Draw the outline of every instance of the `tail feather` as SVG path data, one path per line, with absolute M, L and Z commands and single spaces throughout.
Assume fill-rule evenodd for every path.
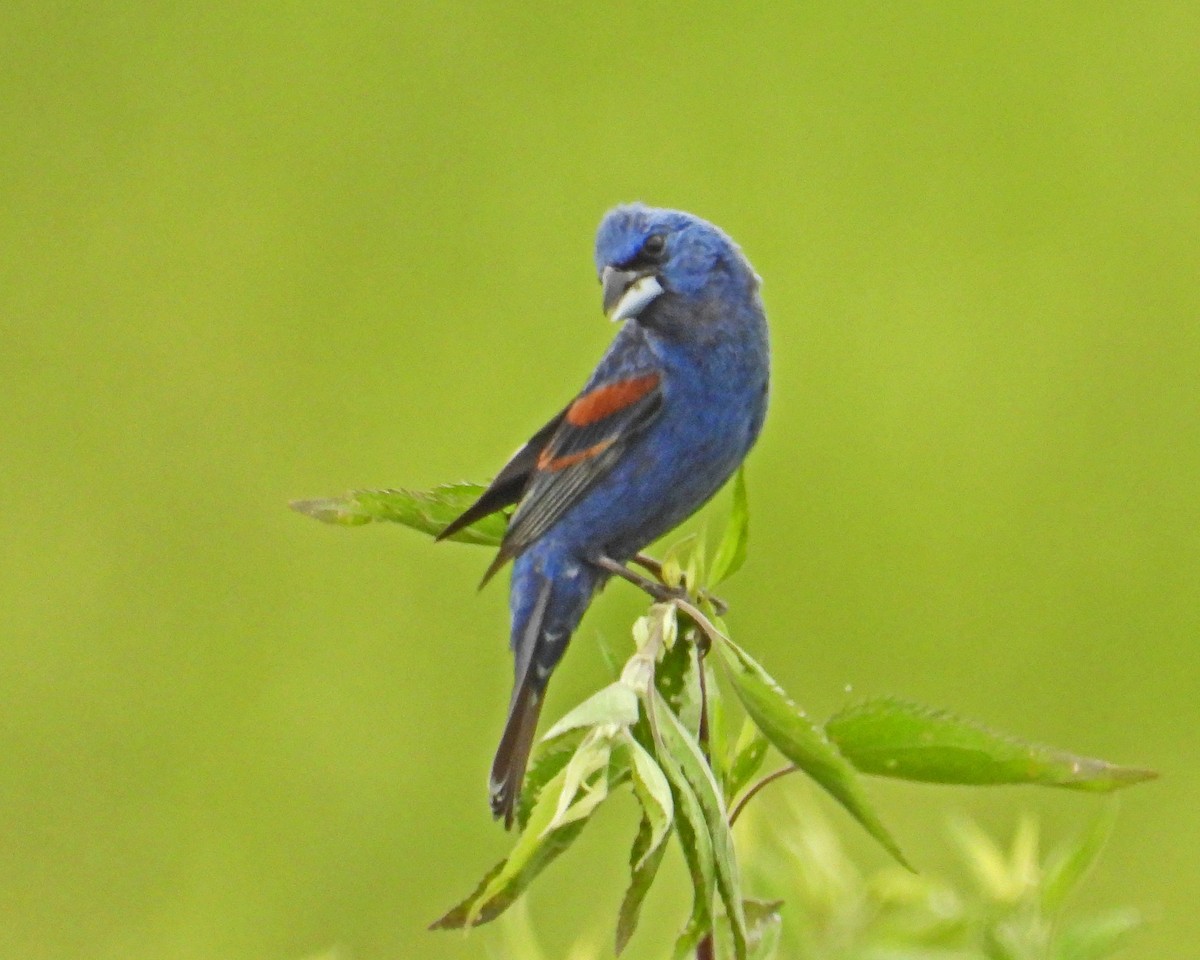
M 490 781 L 490 801 L 494 816 L 504 820 L 506 828 L 512 827 L 549 677 L 589 602 L 597 581 L 586 569 L 574 565 L 569 573 L 557 576 L 527 562 L 523 556 L 514 571 L 512 594 L 514 673 L 516 678 L 506 724 L 494 759 Z
M 535 655 L 541 639 L 552 588 L 550 579 L 539 579 L 532 603 L 519 614 L 514 608 L 514 617 L 522 621 L 513 639 L 516 683 L 513 690 L 506 724 L 494 759 L 489 786 L 491 807 L 494 817 L 504 819 L 506 829 L 511 828 L 536 730 L 546 684 L 544 675 L 536 668 Z
M 514 693 L 507 721 L 492 767 L 490 781 L 490 799 L 493 815 L 498 819 L 503 817 L 506 829 L 511 828 L 537 726 L 543 700 L 543 690 L 535 688 L 528 673 Z

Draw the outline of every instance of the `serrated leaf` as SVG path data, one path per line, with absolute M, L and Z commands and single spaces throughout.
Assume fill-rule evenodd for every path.
M 717 645 L 731 681 L 748 714 L 766 737 L 781 753 L 809 775 L 844 807 L 901 865 L 908 865 L 893 838 L 869 803 L 854 768 L 825 734 L 787 695 L 762 667 L 740 647 L 728 639 L 724 639 Z
M 645 897 L 656 875 L 666 850 L 666 844 L 655 841 L 655 830 L 648 817 L 643 815 L 630 855 L 631 878 L 619 910 L 615 941 L 615 953 L 619 955 L 628 943 L 636 929 Z
M 727 777 L 725 786 L 727 802 L 748 785 L 761 768 L 769 747 L 769 742 L 750 718 L 746 717 L 727 764 Z
M 690 786 L 699 805 L 711 843 L 715 884 L 731 923 L 736 960 L 746 960 L 746 932 L 736 854 L 728 822 L 728 816 L 720 789 L 697 742 L 661 696 L 656 691 L 653 697 L 653 723 L 660 749 L 659 760 L 665 770 L 673 764 Z
M 1058 848 L 1049 858 L 1043 870 L 1040 893 L 1043 909 L 1052 916 L 1062 909 L 1070 895 L 1079 885 L 1099 857 L 1110 837 L 1116 820 L 1116 804 L 1111 801 L 1084 832 L 1072 841 Z
M 436 536 L 478 498 L 485 488 L 478 484 L 459 483 L 441 485 L 428 491 L 413 491 L 401 489 L 351 491 L 341 497 L 291 501 L 291 509 L 326 523 L 347 526 L 357 526 L 373 522 L 394 522 Z M 498 546 L 506 530 L 507 515 L 497 513 L 481 519 L 453 535 L 450 540 L 488 546 Z
M 976 723 L 939 710 L 891 698 L 879 698 L 848 707 L 826 723 L 826 730 L 844 755 L 862 772 L 907 780 L 971 785 L 1032 784 L 1098 792 L 1107 792 L 1156 777 L 1152 771 L 1114 765 L 1102 760 L 1076 755 L 1002 734 Z
M 709 584 L 714 587 L 738 572 L 746 561 L 749 531 L 749 513 L 744 468 L 740 466 L 734 477 L 733 494 L 730 517 L 715 555 L 709 573 Z
M 576 839 L 587 820 L 578 820 L 567 824 L 548 834 L 544 832 L 554 815 L 565 778 L 565 770 L 558 773 L 542 792 L 530 815 L 527 825 L 508 857 L 489 872 L 469 896 L 432 924 L 430 929 L 456 929 L 480 925 L 496 918 L 514 902 L 544 868 Z
M 555 723 L 543 736 L 543 742 L 549 742 L 572 730 L 606 724 L 629 726 L 637 721 L 639 713 L 637 696 L 630 687 L 619 681 L 608 685 L 579 704 Z

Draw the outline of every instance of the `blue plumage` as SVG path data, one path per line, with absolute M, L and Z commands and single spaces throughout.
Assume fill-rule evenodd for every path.
M 624 323 L 580 395 L 512 458 L 477 504 L 447 529 L 443 536 L 514 501 L 518 505 L 489 576 L 508 559 L 515 559 L 510 598 L 516 680 L 508 720 L 492 770 L 491 795 L 493 812 L 511 824 L 547 681 L 595 592 L 606 582 L 612 563 L 624 564 L 646 545 L 683 521 L 715 494 L 741 462 L 759 435 L 768 403 L 769 345 L 757 276 L 737 246 L 718 228 L 690 214 L 633 204 L 612 209 L 599 225 L 595 257 L 606 313 Z

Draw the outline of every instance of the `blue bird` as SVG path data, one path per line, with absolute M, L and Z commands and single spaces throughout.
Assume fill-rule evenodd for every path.
M 756 274 L 736 244 L 717 227 L 691 214 L 632 203 L 610 210 L 599 226 L 594 249 L 604 311 L 621 328 L 580 394 L 510 458 L 480 498 L 441 533 L 441 539 L 493 512 L 517 504 L 498 553 L 484 577 L 484 584 L 509 560 L 514 560 L 510 597 L 515 683 L 506 724 L 491 771 L 490 798 L 493 814 L 511 827 L 548 680 L 593 596 L 613 574 L 637 580 L 624 566 L 644 547 L 682 522 L 716 493 L 744 459 L 760 433 L 767 407 L 769 372 L 768 331 Z

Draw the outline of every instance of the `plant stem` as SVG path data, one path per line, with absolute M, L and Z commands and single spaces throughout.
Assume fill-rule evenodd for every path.
M 748 803 L 758 792 L 771 783 L 791 773 L 797 772 L 800 768 L 795 765 L 789 765 L 766 776 L 753 785 L 741 798 L 735 806 L 729 817 L 729 823 L 732 827 Z
M 711 641 L 706 634 L 701 642 L 694 642 L 700 697 L 700 714 L 698 730 L 698 740 L 706 761 L 711 771 L 712 766 L 709 735 L 708 699 L 704 660 Z M 711 929 L 697 944 L 695 956 L 697 960 L 714 960 L 715 952 L 713 933 Z

